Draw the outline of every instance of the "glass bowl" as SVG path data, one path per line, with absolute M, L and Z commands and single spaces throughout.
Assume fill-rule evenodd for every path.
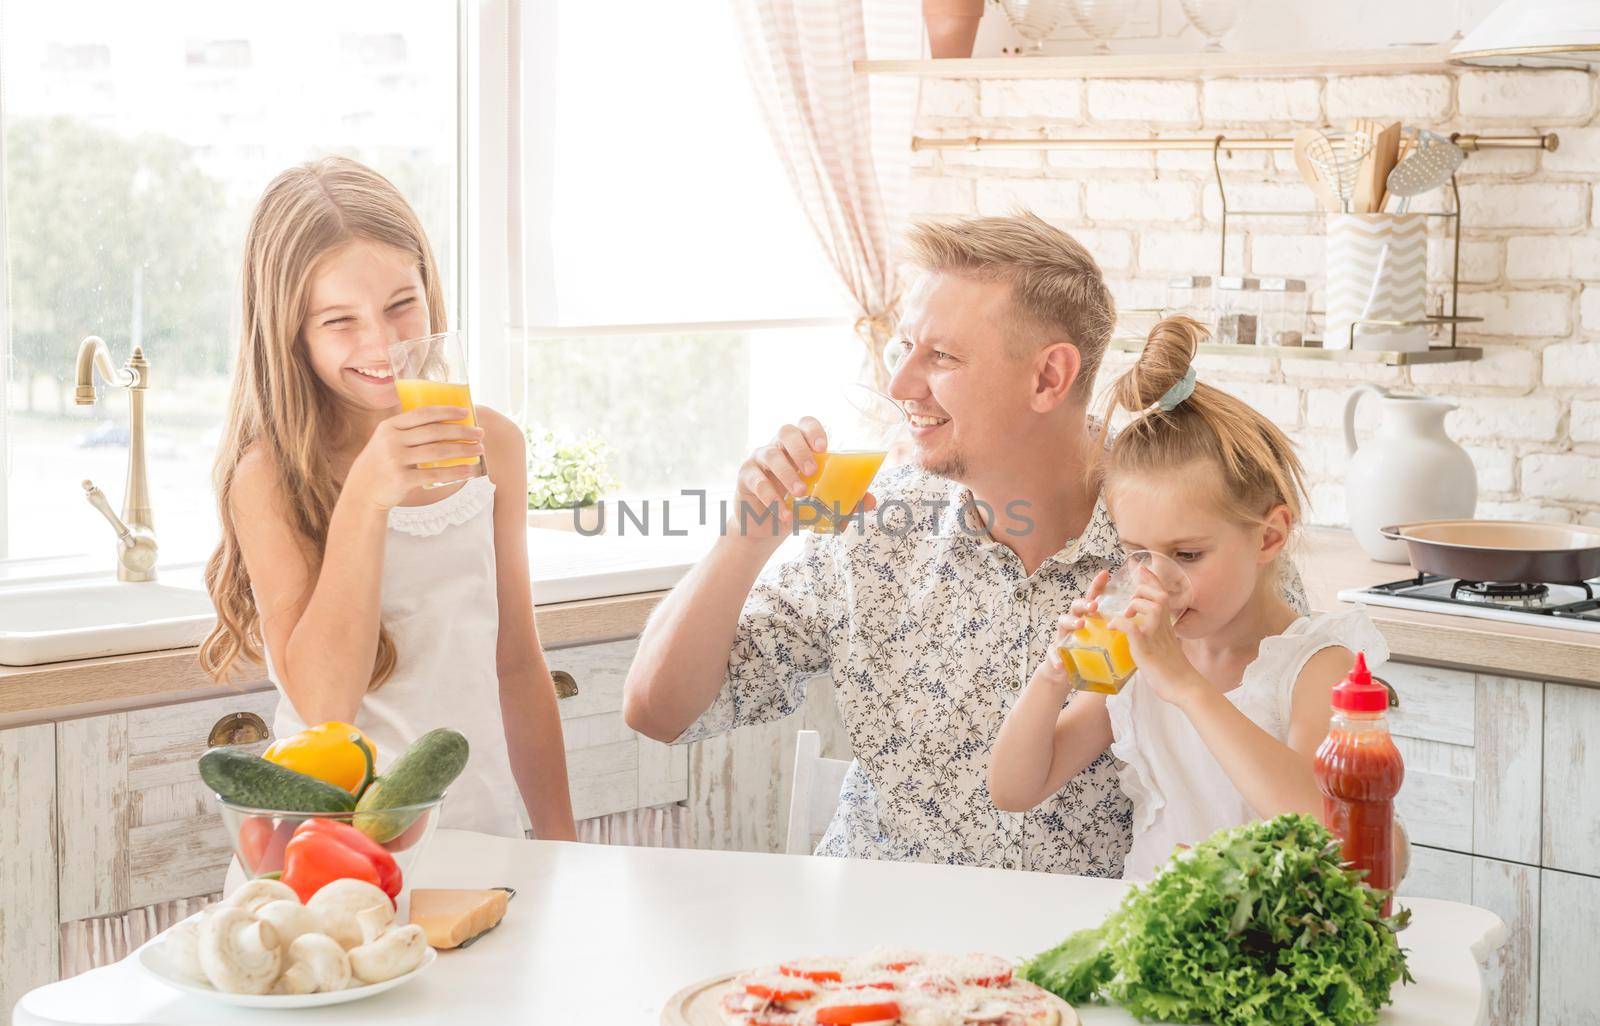
M 413 868 L 436 828 L 440 806 L 446 797 L 442 795 L 433 801 L 372 812 L 286 812 L 242 806 L 217 798 L 234 853 L 248 879 L 283 870 L 285 848 L 296 827 L 309 820 L 329 820 L 354 826 L 392 854 L 402 874 L 400 898 L 409 893 Z

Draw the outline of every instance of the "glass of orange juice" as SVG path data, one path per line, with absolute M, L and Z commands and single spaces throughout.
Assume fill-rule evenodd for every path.
M 402 410 L 408 411 L 427 406 L 457 406 L 468 410 L 467 418 L 446 423 L 476 426 L 476 418 L 469 387 L 466 342 L 463 332 L 451 331 L 398 342 L 388 347 L 390 368 Z M 479 455 L 420 463 L 420 468 L 427 469 L 479 464 L 478 474 L 484 473 Z M 463 439 L 463 444 L 471 444 L 471 440 Z
M 1072 677 L 1075 689 L 1110 694 L 1118 694 L 1136 669 L 1127 634 L 1111 627 L 1109 622 L 1123 613 L 1144 579 L 1143 571 L 1148 570 L 1179 606 L 1187 603 L 1190 587 L 1187 576 L 1178 564 L 1169 557 L 1147 550 L 1138 550 L 1128 554 L 1123 565 L 1110 576 L 1097 602 L 1095 614 L 1083 618 L 1083 624 L 1072 632 L 1058 650 L 1062 662 Z
M 803 479 L 809 489 L 807 495 L 796 502 L 796 519 L 801 526 L 820 533 L 835 533 L 847 526 L 851 514 L 863 499 L 873 479 L 887 456 L 889 444 L 908 419 L 900 404 L 888 396 L 865 385 L 851 384 L 843 387 L 844 407 L 839 418 L 827 425 L 828 449 L 814 454 L 817 470 Z

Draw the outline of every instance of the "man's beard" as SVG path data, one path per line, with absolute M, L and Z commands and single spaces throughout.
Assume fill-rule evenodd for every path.
M 968 470 L 968 464 L 963 454 L 958 451 L 934 457 L 919 453 L 918 462 L 925 471 L 932 475 L 963 483 Z

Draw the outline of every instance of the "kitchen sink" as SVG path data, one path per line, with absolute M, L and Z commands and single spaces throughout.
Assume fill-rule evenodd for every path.
M 0 585 L 0 665 L 18 666 L 193 646 L 202 640 L 215 622 L 214 610 L 197 572 L 175 575 L 171 582 L 128 583 L 98 579 Z

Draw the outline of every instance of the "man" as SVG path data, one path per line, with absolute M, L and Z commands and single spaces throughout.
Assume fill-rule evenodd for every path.
M 685 743 L 798 710 L 808 677 L 830 672 L 855 759 L 819 853 L 1118 876 L 1129 843 L 1130 809 L 1105 755 L 1043 805 L 1023 815 L 999 812 L 984 785 L 989 749 L 1021 685 L 1046 655 L 1057 616 L 1121 555 L 1115 531 L 1087 473 L 1099 438 L 1086 416 L 1095 374 L 1115 325 L 1114 301 L 1092 256 L 1068 234 L 1031 215 L 918 225 L 909 235 L 908 258 L 925 273 L 905 304 L 890 392 L 910 414 L 917 461 L 879 476 L 875 509 L 839 536 L 808 536 L 801 556 L 761 572 L 788 532 L 735 515 L 726 533 L 662 604 L 647 626 L 626 684 L 624 714 L 630 727 L 658 740 Z M 758 511 L 777 503 L 786 530 L 813 454 L 826 448 L 824 427 L 806 417 L 750 456 L 739 471 L 737 500 Z

